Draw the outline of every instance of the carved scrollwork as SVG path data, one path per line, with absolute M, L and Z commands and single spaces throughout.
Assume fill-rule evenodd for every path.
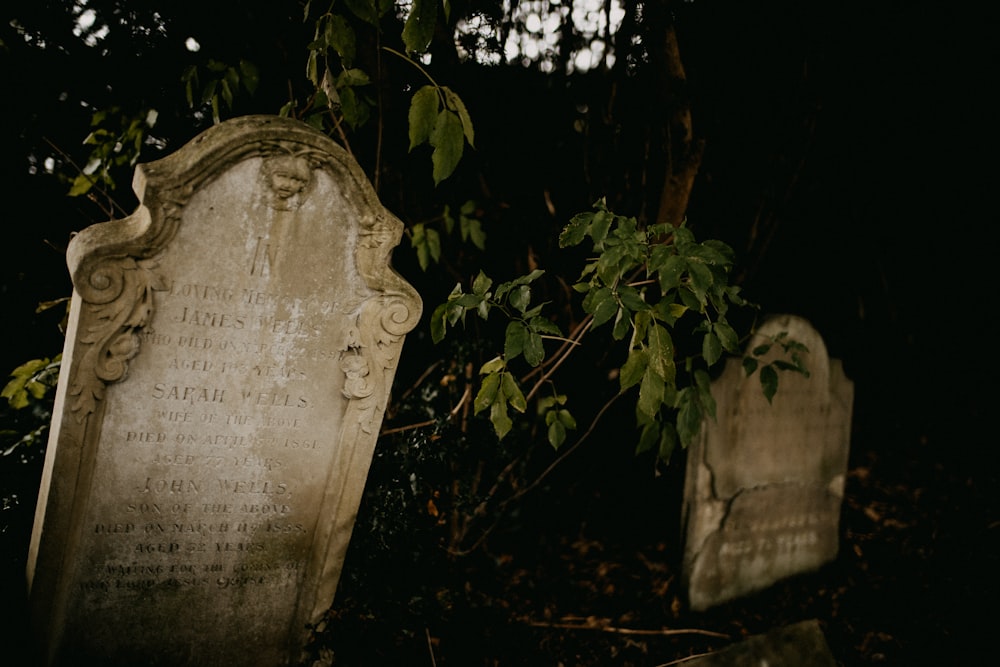
M 91 274 L 77 284 L 82 304 L 81 323 L 85 328 L 79 339 L 79 344 L 86 347 L 80 363 L 76 365 L 68 392 L 72 398 L 70 407 L 78 422 L 82 423 L 104 397 L 106 385 L 123 379 L 127 372 L 129 362 L 138 352 L 140 343 L 139 332 L 150 321 L 153 311 L 153 291 L 166 289 L 165 281 L 156 269 L 156 259 L 138 260 L 132 257 L 105 258 L 94 266 Z

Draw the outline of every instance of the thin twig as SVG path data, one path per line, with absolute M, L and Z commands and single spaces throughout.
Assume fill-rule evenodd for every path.
M 440 86 L 426 70 L 418 63 L 404 54 L 392 48 L 385 46 L 381 46 L 382 49 L 399 57 L 412 65 L 424 75 L 437 91 L 441 102 L 446 106 L 448 106 Z
M 443 360 L 438 360 L 432 364 L 419 376 L 415 382 L 400 395 L 400 401 L 406 398 L 421 385 L 426 378 L 439 366 L 443 363 Z
M 578 341 L 584 328 L 588 327 L 593 317 L 588 315 L 577 325 L 557 351 L 541 364 L 521 378 L 521 383 L 526 382 L 536 375 L 543 372 L 546 368 L 563 354 L 567 347 L 571 347 L 570 341 Z
M 460 556 L 468 555 L 481 545 L 499 524 L 499 520 L 507 506 L 539 486 L 544 479 L 561 463 L 570 455 L 581 446 L 584 441 L 589 437 L 604 414 L 622 394 L 615 394 L 601 409 L 594 418 L 588 428 L 573 445 L 568 448 L 537 477 L 528 485 L 520 489 L 500 503 L 497 509 L 497 516 L 469 548 L 461 550 L 451 548 L 447 551 L 453 555 Z M 485 514 L 485 507 L 499 489 L 499 478 L 484 500 L 479 504 L 474 512 L 473 516 Z M 520 457 L 509 464 L 501 474 L 501 478 L 510 472 Z
M 427 421 L 410 424 L 405 426 L 396 427 L 389 429 L 382 430 L 379 435 L 380 437 L 392 434 L 394 434 L 426 427 L 434 425 L 437 421 L 435 418 Z
M 568 448 L 543 471 L 536 479 L 509 498 L 505 500 L 501 507 L 505 507 L 511 502 L 520 498 L 535 488 L 563 461 L 582 445 L 583 442 L 590 436 L 605 413 L 622 394 L 616 393 L 599 411 L 592 421 L 588 428 L 573 445 Z
M 422 428 L 436 424 L 438 420 L 434 419 L 430 419 L 425 421 L 388 429 L 382 430 L 379 435 L 383 436 Z M 465 390 L 459 402 L 450 412 L 448 417 L 448 421 L 454 419 L 471 396 L 471 385 L 467 385 Z
M 341 122 L 342 118 L 338 118 L 337 114 L 330 108 L 329 112 L 335 126 L 335 129 L 343 142 L 344 147 L 349 154 L 354 155 L 348 139 Z
M 77 163 L 65 152 L 47 137 L 43 137 L 43 140 L 65 160 L 76 170 L 82 175 L 85 175 L 91 183 L 91 187 L 99 192 L 102 196 L 106 197 L 111 207 L 110 211 L 97 201 L 93 202 L 100 207 L 109 218 L 113 218 L 116 208 L 123 217 L 128 215 L 128 212 L 123 209 L 113 198 L 110 193 L 105 188 L 101 186 L 97 178 L 84 173 Z
M 601 624 L 560 623 L 544 622 L 530 622 L 530 626 L 539 627 L 576 630 L 591 630 L 619 634 L 637 636 L 673 636 L 689 634 L 695 634 L 718 638 L 730 639 L 729 635 L 707 630 L 694 628 L 680 629 L 640 629 L 624 628 Z
M 590 328 L 593 321 L 593 317 L 589 316 L 581 324 L 574 333 L 572 338 L 563 343 L 554 362 L 550 366 L 535 383 L 525 398 L 526 402 L 531 400 L 544 384 L 566 360 L 569 356 L 579 345 L 579 341 Z
M 704 657 L 708 656 L 712 654 L 712 652 L 696 654 L 675 660 L 655 666 L 656 667 L 669 667 L 687 662 L 695 659 Z
M 425 633 L 432 667 L 437 667 L 436 659 L 434 653 L 432 641 L 429 631 L 429 629 L 425 627 Z

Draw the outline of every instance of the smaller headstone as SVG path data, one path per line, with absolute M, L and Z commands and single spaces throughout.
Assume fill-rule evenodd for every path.
M 757 373 L 747 378 L 740 359 L 731 359 L 710 389 L 716 401 L 716 420 L 707 419 L 688 453 L 682 520 L 685 533 L 683 571 L 690 607 L 698 611 L 768 587 L 786 577 L 814 571 L 837 556 L 839 537 L 839 519 L 849 450 L 853 383 L 846 378 L 839 360 L 829 360 L 823 339 L 806 320 L 791 315 L 768 319 L 748 343 L 748 352 L 784 333 L 809 349 L 800 355 L 810 376 L 792 372 L 781 373 L 778 391 L 770 404 L 763 394 Z M 776 343 L 761 361 L 766 364 L 784 353 Z
M 817 621 L 813 619 L 776 629 L 765 634 L 751 637 L 742 642 L 705 656 L 685 662 L 687 667 L 833 667 L 836 665 Z

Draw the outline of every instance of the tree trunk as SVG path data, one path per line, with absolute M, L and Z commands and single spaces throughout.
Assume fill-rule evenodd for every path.
M 650 3 L 649 9 L 651 17 L 650 26 L 663 26 L 661 35 L 649 34 L 648 39 L 659 39 L 658 43 L 650 43 L 650 56 L 658 67 L 661 107 L 665 113 L 664 128 L 664 147 L 666 154 L 664 181 L 660 196 L 656 222 L 677 226 L 683 222 L 694 183 L 701 164 L 705 141 L 694 139 L 690 101 L 687 91 L 686 74 L 681 60 L 674 20 L 668 3 Z

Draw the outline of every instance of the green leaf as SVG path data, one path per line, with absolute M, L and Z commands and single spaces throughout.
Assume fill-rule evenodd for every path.
M 661 290 L 665 294 L 666 292 L 679 286 L 681 282 L 681 277 L 687 264 L 685 259 L 675 254 L 671 254 L 664 261 L 658 272 L 658 278 Z
M 593 317 L 593 327 L 596 327 L 610 320 L 618 311 L 619 307 L 614 294 L 609 289 L 603 297 L 594 304 Z
M 239 68 L 244 88 L 253 96 L 259 84 L 259 72 L 257 67 L 251 62 L 244 59 L 239 60 Z
M 662 404 L 665 394 L 665 385 L 663 379 L 648 367 L 643 376 L 640 386 L 639 398 L 637 404 L 637 412 L 651 419 L 655 419 Z
M 428 85 L 419 89 L 413 96 L 408 114 L 410 143 L 409 150 L 428 141 L 433 131 L 438 118 L 439 100 L 436 87 Z
M 543 317 L 535 316 L 530 319 L 529 326 L 531 330 L 541 334 L 548 334 L 557 336 L 561 336 L 562 332 L 557 324 Z
M 507 400 L 514 409 L 521 413 L 525 412 L 527 406 L 526 399 L 516 381 L 511 373 L 505 371 L 501 374 L 502 378 L 501 384 L 502 390 Z
M 752 350 L 752 354 L 757 357 L 762 356 L 766 354 L 770 351 L 772 345 L 770 343 L 766 343 L 757 346 Z
M 563 248 L 578 245 L 586 236 L 588 230 L 594 217 L 594 213 L 587 212 L 575 215 L 561 233 L 559 239 L 559 245 Z
M 687 263 L 690 278 L 691 276 L 691 286 L 701 304 L 705 304 L 706 295 L 713 282 L 713 277 L 711 272 L 708 267 L 699 262 L 693 261 Z
M 450 235 L 453 231 L 455 222 L 450 210 L 450 206 L 446 204 L 443 209 L 442 218 L 444 222 L 446 232 Z M 412 151 L 412 144 L 410 148 Z M 436 119 L 436 113 L 435 116 Z
M 759 363 L 757 359 L 752 357 L 747 356 L 742 358 L 742 365 L 746 376 L 748 377 L 754 373 L 757 369 Z
M 590 234 L 593 240 L 595 247 L 600 247 L 606 238 L 610 227 L 614 219 L 614 215 L 606 210 L 600 210 L 594 214 L 590 229 Z
M 474 414 L 477 414 L 495 403 L 498 395 L 501 381 L 501 373 L 490 373 L 485 377 L 474 401 Z
M 350 86 L 362 86 L 370 84 L 370 77 L 365 71 L 357 68 L 354 68 L 345 70 L 338 75 L 336 85 L 339 88 Z
M 700 302 L 699 297 L 691 290 L 683 287 L 676 291 L 680 299 L 685 307 L 696 312 L 702 312 L 704 304 L 703 297 Z
M 624 246 L 616 245 L 607 248 L 601 253 L 598 260 L 596 269 L 599 276 L 606 284 L 612 284 L 624 274 L 629 269 L 629 263 L 621 261 L 626 258 L 627 250 Z
M 672 339 L 666 329 L 660 325 L 655 323 L 649 328 L 647 338 L 649 353 L 649 366 L 665 383 L 672 383 L 676 375 L 676 370 L 674 356 L 675 352 Z
M 429 251 L 427 241 L 426 229 L 424 223 L 419 223 L 412 226 L 410 239 L 411 245 L 416 250 L 419 265 L 425 272 L 429 265 Z
M 519 321 L 512 321 L 506 326 L 504 349 L 504 357 L 508 362 L 520 355 L 523 351 L 528 335 L 528 329 Z
M 441 88 L 445 95 L 446 105 L 457 113 L 461 121 L 464 135 L 469 144 L 474 147 L 474 130 L 471 118 L 461 98 L 448 87 Z
M 472 287 L 474 293 L 479 296 L 485 297 L 493 282 L 483 271 L 480 271 L 475 279 L 474 279 Z
M 78 174 L 74 180 L 68 195 L 72 197 L 83 195 L 90 191 L 96 180 L 85 174 Z
M 638 455 L 650 450 L 657 442 L 660 436 L 660 426 L 658 422 L 654 420 L 648 422 L 644 425 L 634 454 Z
M 739 340 L 738 335 L 732 327 L 726 322 L 719 321 L 713 324 L 713 330 L 718 337 L 724 349 L 729 352 L 736 352 L 739 345 Z
M 440 112 L 430 137 L 430 142 L 434 149 L 432 155 L 433 175 L 435 186 L 451 175 L 461 158 L 464 144 L 461 122 L 455 113 L 445 109 Z
M 545 357 L 542 337 L 537 333 L 530 330 L 525 341 L 523 353 L 527 363 L 533 367 L 537 366 Z
M 547 434 L 547 438 L 550 444 L 554 449 L 558 450 L 565 441 L 566 437 L 566 428 L 560 421 L 556 420 L 549 424 Z
M 727 265 L 728 261 L 725 255 L 712 245 L 708 244 L 697 244 L 688 249 L 687 256 L 701 259 L 705 264 L 714 265 Z
M 227 100 L 227 106 L 232 107 L 233 94 L 239 91 L 239 74 L 235 68 L 230 67 L 226 71 L 222 81 L 229 90 L 229 96 Z
M 621 286 L 618 290 L 619 298 L 624 306 L 634 311 L 645 310 L 648 305 L 645 301 L 642 294 L 638 290 L 633 287 L 627 286 Z
M 361 106 L 353 89 L 349 87 L 345 87 L 339 91 L 340 103 L 340 109 L 345 120 L 352 129 L 357 129 L 364 115 L 361 110 Z
M 786 371 L 792 371 L 797 372 L 806 377 L 810 377 L 810 374 L 807 368 L 805 368 L 800 359 L 795 359 L 794 362 L 789 362 L 781 360 L 775 360 L 771 363 L 779 370 Z
M 483 365 L 480 370 L 480 374 L 496 373 L 497 372 L 504 368 L 505 363 L 503 357 L 497 356 Z
M 464 214 L 460 216 L 460 227 L 461 235 L 463 240 L 471 239 L 472 243 L 479 249 L 484 250 L 486 236 L 481 227 L 481 223 L 478 219 L 468 217 Z
M 523 314 L 529 305 L 531 296 L 531 291 L 529 285 L 521 285 L 509 293 L 509 304 Z
M 714 419 L 716 416 L 716 402 L 711 392 L 711 384 L 710 377 L 706 371 L 702 369 L 698 369 L 694 374 L 695 382 L 698 392 L 698 398 L 706 414 Z
M 613 340 L 622 340 L 631 330 L 631 313 L 627 308 L 622 307 L 616 312 L 612 333 Z
M 438 231 L 431 228 L 426 229 L 427 248 L 431 258 L 437 263 L 440 261 L 441 251 L 440 235 Z
M 577 423 L 575 419 L 569 411 L 565 409 L 558 409 L 557 418 L 560 423 L 562 423 L 567 430 L 575 430 L 577 427 Z
M 408 53 L 421 53 L 427 50 L 433 37 L 437 14 L 437 6 L 438 0 L 413 0 L 410 13 L 405 22 L 402 34 L 403 42 Z
M 672 424 L 666 423 L 661 430 L 660 435 L 660 439 L 658 453 L 658 458 L 668 464 L 678 441 L 677 432 Z
M 214 79 L 207 83 L 202 91 L 201 104 L 206 104 L 215 99 L 216 94 L 216 90 L 218 83 L 218 79 Z
M 36 399 L 41 399 L 49 388 L 45 383 L 48 368 L 52 362 L 48 358 L 32 360 L 20 365 L 11 372 L 11 378 L 0 393 L 0 397 L 6 398 L 11 408 L 16 409 L 22 409 L 29 406 L 28 393 Z
M 433 343 L 438 343 L 443 340 L 446 334 L 448 309 L 450 304 L 446 302 L 437 306 L 433 312 L 430 319 L 430 326 Z
M 769 364 L 760 368 L 760 381 L 765 398 L 770 403 L 776 393 L 778 385 L 778 376 L 776 371 L 773 366 Z
M 534 269 L 531 273 L 520 276 L 511 282 L 515 285 L 527 285 L 533 282 L 543 275 L 544 275 L 545 271 L 540 269 Z
M 720 359 L 722 348 L 718 336 L 714 333 L 709 332 L 703 337 L 702 352 L 704 358 L 709 367 L 713 365 Z
M 466 309 L 472 309 L 480 307 L 478 306 L 485 300 L 482 296 L 472 293 L 464 294 L 464 293 L 452 301 L 454 303 Z
M 687 448 L 700 431 L 702 416 L 701 408 L 690 386 L 681 391 L 679 395 L 679 408 L 677 416 L 677 429 L 679 438 L 683 447 Z
M 631 350 L 625 363 L 622 367 L 619 374 L 620 386 L 620 391 L 623 392 L 640 381 L 642 379 L 648 365 L 648 354 L 645 349 L 638 348 Z
M 315 87 L 319 87 L 320 83 L 318 63 L 318 51 L 314 50 L 310 50 L 307 60 L 306 77 Z
M 491 409 L 490 419 L 493 425 L 498 438 L 502 440 L 505 436 L 512 429 L 513 423 L 508 414 L 506 401 L 497 401 L 492 404 Z

